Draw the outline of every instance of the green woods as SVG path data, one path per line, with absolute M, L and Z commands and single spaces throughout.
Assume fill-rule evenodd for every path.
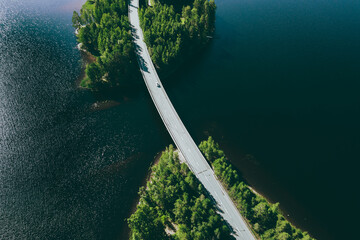
M 131 230 L 131 239 L 136 240 L 147 240 L 151 239 L 158 240 L 167 239 L 198 240 L 233 239 L 230 235 L 230 231 L 221 217 L 216 212 L 215 207 L 210 199 L 206 197 L 203 187 L 189 169 L 186 164 L 180 163 L 177 155 L 171 145 L 163 153 L 158 163 L 152 167 L 152 173 L 146 188 L 142 187 L 139 192 L 140 196 L 140 201 L 134 214 L 128 219 L 128 223 Z
M 129 85 L 139 76 L 139 72 L 128 18 L 128 0 L 88 0 L 83 6 L 79 14 L 74 11 L 72 19 L 73 25 L 77 30 L 77 36 L 82 48 L 95 57 L 96 61 L 86 66 L 86 77 L 81 81 L 80 86 L 98 90 L 105 87 L 109 87 Z M 213 0 L 188 0 L 184 1 L 154 0 L 152 6 L 142 7 L 139 12 L 141 24 L 144 34 L 144 38 L 155 66 L 162 72 L 175 68 L 194 52 L 207 44 L 214 30 L 216 5 Z
M 246 217 L 252 228 L 262 240 L 314 240 L 307 233 L 300 230 L 291 225 L 284 217 L 279 210 L 278 205 L 280 204 L 272 204 L 266 201 L 266 199 L 252 192 L 249 188 L 240 178 L 239 174 L 228 160 L 223 152 L 210 136 L 207 141 L 203 141 L 199 146 L 200 149 L 213 168 L 216 175 L 228 191 L 230 196 L 238 208 L 242 215 Z
M 151 179 L 147 184 L 147 188 L 140 188 L 140 202 L 135 213 L 127 220 L 131 231 L 131 239 L 199 239 L 232 239 L 229 229 L 223 220 L 217 213 L 212 201 L 206 195 L 206 191 L 186 165 L 180 162 L 171 145 L 162 155 L 158 164 L 152 167 Z M 73 18 L 73 25 L 77 30 L 77 36 L 82 48 L 97 59 L 86 66 L 86 77 L 81 81 L 81 86 L 98 90 L 104 88 L 129 85 L 137 78 L 139 72 L 128 17 L 128 0 L 88 0 L 83 6 L 79 14 L 74 11 Z M 170 71 L 208 43 L 214 31 L 215 15 L 216 6 L 213 0 L 151 0 L 152 6 L 148 6 L 148 0 L 142 0 L 142 6 L 139 11 L 140 21 L 146 43 L 153 61 L 157 68 L 162 72 Z M 271 204 L 262 197 L 256 194 L 242 181 L 238 172 L 227 159 L 224 153 L 210 136 L 207 141 L 203 141 L 199 147 L 213 168 L 215 173 L 226 189 L 240 211 L 261 240 L 309 240 L 313 239 L 305 232 L 292 226 L 281 213 L 277 204 Z
M 185 163 L 180 163 L 178 157 L 171 145 L 162 154 L 158 163 L 152 167 L 152 173 L 146 187 L 140 187 L 140 200 L 135 213 L 127 220 L 131 231 L 131 239 L 160 239 L 233 239 L 227 226 L 222 219 L 216 212 L 213 202 L 208 198 L 202 185 L 189 169 Z M 224 153 L 210 136 L 207 141 L 200 142 L 199 148 L 210 163 L 217 177 L 222 183 L 237 207 L 249 224 L 259 239 L 264 240 L 315 240 L 306 233 L 296 228 L 286 220 L 279 209 L 279 203 L 271 204 L 263 197 L 255 193 L 242 181 L 238 172 L 227 159 Z
M 78 41 L 82 44 L 82 48 L 95 57 L 96 61 L 90 64 L 86 68 L 86 76 L 79 85 L 94 89 L 100 89 L 106 87 L 120 86 L 127 85 L 137 76 L 138 69 L 132 41 L 130 25 L 128 19 L 128 8 L 126 0 L 88 0 L 83 6 L 80 11 L 80 15 L 75 11 L 73 15 L 73 26 L 78 29 Z
M 154 63 L 161 72 L 168 71 L 170 66 L 181 63 L 191 54 L 205 45 L 209 40 L 214 31 L 215 25 L 215 13 L 216 7 L 213 0 L 186 0 L 182 1 L 178 0 L 154 0 L 152 6 L 147 6 L 147 0 L 145 6 L 140 9 L 139 14 L 142 28 L 144 33 L 144 38 L 149 50 L 152 59 Z

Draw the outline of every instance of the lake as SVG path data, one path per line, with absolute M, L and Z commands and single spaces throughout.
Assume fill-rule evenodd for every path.
M 184 123 L 197 143 L 211 135 L 218 142 L 249 184 L 273 202 L 278 202 L 290 220 L 320 240 L 355 238 L 356 216 L 359 210 L 357 203 L 357 162 L 360 158 L 360 81 L 360 2 L 349 0 L 308 1 L 300 0 L 223 0 L 217 2 L 216 36 L 202 54 L 186 63 L 176 75 L 162 81 L 168 94 Z M 115 106 L 98 108 L 94 104 L 100 97 L 76 86 L 81 66 L 81 58 L 71 24 L 72 11 L 79 8 L 84 1 L 54 0 L 7 1 L 0 0 L 0 209 L 0 239 L 124 239 L 127 231 L 125 220 L 136 203 L 138 187 L 142 184 L 155 155 L 172 142 L 143 84 L 137 90 L 117 93 Z

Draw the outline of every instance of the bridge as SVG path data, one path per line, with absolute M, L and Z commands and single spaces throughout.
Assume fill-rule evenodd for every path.
M 139 0 L 130 0 L 129 11 L 129 18 L 132 30 L 132 34 L 134 41 L 136 54 L 138 59 L 140 70 L 152 99 L 163 121 L 175 144 L 191 170 L 203 185 L 217 205 L 220 214 L 232 229 L 234 238 L 241 240 L 256 240 L 245 221 L 242 217 L 234 204 L 221 184 L 216 177 L 212 169 L 204 157 L 188 132 L 173 106 L 157 74 L 157 72 L 150 57 L 147 47 L 144 41 L 142 29 L 141 30 L 138 13 Z

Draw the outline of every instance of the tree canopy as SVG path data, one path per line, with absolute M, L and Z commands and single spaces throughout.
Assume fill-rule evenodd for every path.
M 81 9 L 80 13 L 74 12 L 72 18 L 73 26 L 78 29 L 78 41 L 82 44 L 82 48 L 96 57 L 96 68 L 92 65 L 92 70 L 87 69 L 85 73 L 92 72 L 95 68 L 98 74 L 90 74 L 83 80 L 83 85 L 95 89 L 100 89 L 104 87 L 109 87 L 127 85 L 139 76 L 139 70 L 137 65 L 128 17 L 128 0 L 88 0 Z M 155 5 L 151 7 L 143 7 L 138 11 L 145 41 L 152 59 L 158 70 L 165 71 L 181 63 L 195 51 L 208 43 L 209 39 L 215 28 L 215 0 L 155 0 Z
M 96 68 L 97 74 L 86 74 L 90 81 L 90 87 L 96 89 L 107 87 L 126 85 L 132 80 L 137 77 L 138 69 L 132 41 L 131 31 L 129 21 L 127 16 L 128 10 L 126 0 L 88 0 L 83 6 L 79 14 L 74 11 L 73 18 L 73 26 L 78 28 L 78 40 L 82 45 L 83 48 L 97 58 L 96 62 L 87 66 L 86 73 L 92 73 Z
M 217 176 L 229 192 L 230 196 L 237 206 L 239 210 L 246 218 L 255 232 L 259 235 L 262 240 L 315 240 L 306 233 L 300 230 L 291 225 L 284 217 L 279 209 L 279 203 L 271 204 L 266 199 L 259 195 L 257 195 L 242 181 L 238 172 L 228 160 L 223 152 L 210 136 L 208 140 L 200 143 L 199 148 L 207 159 L 211 164 Z
M 181 62 L 194 51 L 202 47 L 209 41 L 209 37 L 213 32 L 215 28 L 215 14 L 216 6 L 214 0 L 155 0 L 155 5 L 141 8 L 139 13 L 142 29 L 144 33 L 144 37 L 154 64 L 161 70 L 168 69 L 172 64 Z
M 140 196 L 140 202 L 135 213 L 128 219 L 129 226 L 131 230 L 131 239 L 154 240 L 170 239 L 183 240 L 213 240 L 218 239 L 220 240 L 233 239 L 227 226 L 222 218 L 216 212 L 215 206 L 205 195 L 204 189 L 195 176 L 184 163 L 180 163 L 177 155 L 171 145 L 163 152 L 158 164 L 152 167 L 152 172 L 151 179 L 147 184 L 146 188 L 142 187 L 139 192 Z

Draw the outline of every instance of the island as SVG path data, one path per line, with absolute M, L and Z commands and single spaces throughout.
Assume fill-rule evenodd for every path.
M 137 77 L 138 69 L 128 18 L 128 5 L 126 0 L 88 0 L 83 6 L 80 11 L 80 15 L 76 12 L 73 13 L 72 21 L 74 26 L 77 30 L 77 38 L 80 43 L 80 48 L 95 57 L 95 61 L 87 65 L 85 70 L 86 74 L 79 85 L 82 87 L 98 90 L 105 88 L 128 85 Z
M 279 209 L 279 204 L 272 204 L 254 191 L 241 179 L 238 172 L 227 159 L 224 153 L 211 137 L 197 147 L 181 122 L 157 76 L 157 71 L 164 74 L 169 74 L 193 54 L 208 44 L 215 29 L 215 14 L 216 6 L 213 0 L 188 0 L 180 1 L 158 0 L 142 1 L 140 7 L 138 1 L 130 3 L 124 0 L 88 0 L 79 13 L 73 12 L 73 24 L 76 28 L 80 48 L 96 59 L 86 67 L 86 77 L 82 80 L 81 85 L 95 90 L 132 84 L 139 72 L 136 62 L 138 61 L 146 84 L 156 106 L 165 123 L 174 127 L 169 129 L 174 141 L 187 158 L 181 163 L 178 155 L 171 146 L 163 153 L 158 164 L 152 168 L 152 173 L 147 187 L 140 188 L 140 201 L 135 212 L 128 220 L 131 231 L 131 239 L 190 239 L 247 239 L 280 240 L 312 240 L 309 234 L 298 229 L 288 222 Z M 128 11 L 132 13 L 129 22 Z M 183 141 L 187 143 L 182 145 L 178 142 Z M 128 4 L 133 4 L 129 11 Z M 245 231 L 246 237 L 241 236 Z M 181 149 L 186 145 L 186 150 Z
M 214 203 L 209 200 L 209 196 L 191 172 L 185 163 L 180 162 L 179 155 L 170 145 L 162 154 L 158 163 L 153 166 L 146 187 L 141 187 L 139 192 L 140 200 L 136 210 L 128 220 L 131 231 L 130 240 L 142 239 L 147 240 L 192 239 L 196 240 L 219 239 L 232 239 L 229 230 L 215 210 Z M 239 210 L 242 214 L 258 239 L 267 240 L 315 240 L 308 233 L 293 226 L 284 216 L 279 208 L 279 203 L 272 204 L 249 187 L 241 177 L 239 172 L 226 157 L 224 153 L 215 142 L 211 136 L 205 141 L 200 142 L 199 148 L 211 165 L 217 177 L 222 183 Z
M 151 169 L 151 174 L 146 187 L 141 187 L 139 192 L 140 196 L 140 200 L 136 210 L 128 220 L 128 223 L 131 230 L 131 240 L 142 240 L 152 239 L 156 240 L 169 239 L 220 239 L 225 240 L 234 238 L 230 234 L 230 230 L 216 210 L 216 207 L 207 195 L 203 186 L 189 169 L 185 163 L 180 163 L 179 156 L 175 150 L 171 144 L 162 154 L 159 160 Z
M 160 74 L 166 72 L 172 71 L 179 65 L 191 56 L 200 50 L 209 43 L 215 29 L 215 14 L 216 6 L 214 0 L 185 0 L 181 1 L 165 0 L 150 0 L 152 6 L 146 5 L 147 0 L 143 1 L 142 7 L 140 9 L 139 14 L 141 25 L 144 35 L 144 39 L 147 46 L 153 62 Z
M 84 78 L 80 82 L 81 87 L 97 90 L 112 87 L 119 87 L 132 85 L 140 76 L 131 35 L 131 30 L 128 17 L 128 0 L 88 0 L 80 10 L 80 14 L 74 11 L 72 19 L 73 25 L 76 30 L 77 39 L 79 43 L 79 48 L 91 56 L 94 60 L 86 66 Z M 149 52 L 156 67 L 160 73 L 172 73 L 188 58 L 203 48 L 210 40 L 215 28 L 215 11 L 216 7 L 214 1 L 202 0 L 171 1 L 166 0 L 152 0 L 150 7 L 147 1 L 142 1 L 139 13 L 145 41 L 149 48 Z

